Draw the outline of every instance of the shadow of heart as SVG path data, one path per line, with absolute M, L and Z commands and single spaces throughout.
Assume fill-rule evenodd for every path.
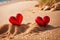
M 60 26 L 55 27 L 51 25 L 47 25 L 44 29 L 44 30 L 41 31 L 51 30 L 55 29 L 60 28 Z

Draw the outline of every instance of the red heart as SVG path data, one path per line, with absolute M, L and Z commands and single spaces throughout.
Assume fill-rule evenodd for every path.
M 50 17 L 46 16 L 43 18 L 39 16 L 35 19 L 35 20 L 37 24 L 41 26 L 45 26 L 49 24 L 48 23 L 50 22 Z
M 23 21 L 23 16 L 21 14 L 17 14 L 17 16 L 16 17 L 12 16 L 9 18 L 9 22 L 13 24 L 14 25 L 21 25 L 22 19 Z

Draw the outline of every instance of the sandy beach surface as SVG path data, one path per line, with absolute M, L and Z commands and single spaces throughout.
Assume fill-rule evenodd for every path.
M 6 24 L 10 24 L 8 20 L 10 16 L 16 16 L 17 13 L 21 13 L 22 14 L 24 18 L 22 24 L 33 23 L 35 23 L 34 19 L 38 16 L 44 17 L 43 16 L 47 15 L 51 18 L 51 22 L 48 24 L 51 26 L 47 26 L 45 29 L 45 30 L 37 32 L 26 34 L 28 35 L 23 35 L 23 33 L 16 35 L 14 38 L 10 39 L 8 38 L 10 37 L 7 37 L 3 38 L 5 37 L 1 38 L 2 33 L 1 35 L 0 33 L 0 40 L 60 40 L 60 22 L 59 24 L 60 18 L 59 20 L 60 16 L 60 10 L 58 11 L 51 12 L 45 11 L 40 11 L 40 9 L 36 7 L 33 7 L 37 4 L 39 3 L 35 1 L 27 1 L 29 2 L 25 1 L 23 2 L 18 2 L 4 5 L 0 6 L 0 25 Z M 1 25 L 0 28 L 2 27 Z M 0 31 L 1 33 L 1 29 Z M 38 12 L 38 10 L 39 10 L 39 11 Z M 42 13 L 42 14 L 41 15 L 41 13 Z
M 60 10 L 56 11 L 58 10 L 51 12 L 49 10 L 45 11 L 40 10 L 40 8 L 36 7 L 31 7 L 29 8 L 28 8 L 22 11 L 25 18 L 24 19 L 26 20 L 24 21 L 25 23 L 29 22 L 34 23 L 35 21 L 33 20 L 35 20 L 37 16 L 39 16 L 43 18 L 45 16 L 49 16 L 51 20 L 50 21 L 49 25 L 56 26 L 60 26 L 59 19 L 60 21 L 59 17 L 60 19 Z M 25 15 L 25 13 L 26 13 L 26 14 Z M 27 16 L 27 15 L 28 15 L 29 16 Z M 32 20 L 31 21 L 31 19 L 32 19 Z M 26 21 L 28 22 L 25 22 Z M 26 17 L 25 17 L 25 16 L 26 16 Z
M 10 16 L 16 16 L 17 13 L 21 13 L 22 15 L 22 11 L 27 8 L 32 7 L 36 4 L 38 3 L 35 1 L 22 1 L 24 2 L 19 2 L 8 4 L 7 4 L 3 6 L 4 5 L 0 6 L 0 15 L 2 18 L 0 20 L 0 25 L 5 24 L 10 22 L 8 20 Z
M 50 26 L 51 27 L 45 28 L 48 30 L 41 31 L 40 30 L 38 34 L 38 32 L 32 33 L 26 34 L 28 35 L 23 35 L 23 33 L 17 35 L 13 38 L 5 37 L 6 38 L 2 37 L 2 39 L 0 36 L 0 40 L 60 40 L 60 27 L 58 27 L 54 28 Z

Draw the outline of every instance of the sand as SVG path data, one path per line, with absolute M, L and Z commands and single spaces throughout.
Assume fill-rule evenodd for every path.
M 49 25 L 56 26 L 60 26 L 59 19 L 60 21 L 59 17 L 60 19 L 60 9 L 58 12 L 57 10 L 52 12 L 48 11 L 50 10 L 45 11 L 41 11 L 40 8 L 36 7 L 32 7 L 28 8 L 24 10 L 23 9 L 23 13 L 27 13 L 25 14 L 23 14 L 25 18 L 24 19 L 26 20 L 23 22 L 28 21 L 25 23 L 29 22 L 34 23 L 37 16 L 39 16 L 43 18 L 45 16 L 49 16 L 50 17 L 50 21 Z M 26 16 L 27 17 L 25 17 L 25 16 Z M 32 20 L 31 21 L 31 19 L 32 19 Z
M 7 23 L 8 24 L 10 22 L 8 20 L 10 16 L 16 16 L 17 13 L 22 13 L 23 10 L 29 7 L 31 7 L 38 3 L 36 1 L 23 1 L 23 2 L 16 2 L 16 3 L 7 4 L 3 6 L 0 6 L 0 17 L 2 17 L 2 18 L 0 18 L 0 25 L 6 24 Z M 30 4 L 30 5 L 29 5 Z M 33 5 L 32 5 L 33 4 Z M 28 5 L 28 6 L 27 6 Z M 2 16 L 3 16 L 3 17 Z
M 60 27 L 54 27 L 50 26 L 45 28 L 47 29 L 42 31 L 30 33 L 26 35 L 23 35 L 23 33 L 18 34 L 12 38 L 8 37 L 9 36 L 1 38 L 0 36 L 0 40 L 60 40 Z
M 24 36 L 18 36 L 17 34 L 16 39 L 13 40 L 60 40 L 60 28 L 55 28 L 57 29 L 47 30 L 42 32 L 29 34 Z
M 18 2 L 5 5 L 1 6 L 0 7 L 0 25 L 7 24 L 9 24 L 8 18 L 11 16 L 16 16 L 17 13 L 21 13 L 22 14 L 24 18 L 22 24 L 33 23 L 35 23 L 34 18 L 35 20 L 36 16 L 41 16 L 42 17 L 46 15 L 50 16 L 51 20 L 52 21 L 48 24 L 51 26 L 47 26 L 45 29 L 45 30 L 37 32 L 30 33 L 26 35 L 22 35 L 24 34 L 22 33 L 17 34 L 14 38 L 10 39 L 9 38 L 8 36 L 4 38 L 1 38 L 1 36 L 0 36 L 0 40 L 60 40 L 60 22 L 59 24 L 60 18 L 59 20 L 60 16 L 60 11 L 49 12 L 47 11 L 40 11 L 40 9 L 36 7 L 33 6 L 37 4 L 37 2 L 36 1 L 32 2 L 31 1 L 25 2 L 26 1 L 22 2 Z M 2 27 L 1 25 L 0 28 Z M 23 3 L 23 4 L 22 5 L 22 3 Z M 29 4 L 30 4 L 30 5 L 29 6 Z M 27 7 L 27 5 L 28 5 L 28 6 Z M 38 12 L 38 10 L 39 10 L 39 11 Z M 8 29 L 8 28 L 7 27 L 7 29 Z M 1 31 L 0 30 L 0 32 L 1 32 Z M 2 34 L 1 33 L 1 35 L 2 35 Z

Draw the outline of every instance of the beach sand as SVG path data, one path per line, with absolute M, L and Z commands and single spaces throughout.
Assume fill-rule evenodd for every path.
M 46 29 L 42 31 L 35 32 L 27 34 L 27 35 L 22 34 L 24 33 L 20 33 L 16 35 L 13 37 L 9 36 L 11 37 L 7 36 L 5 37 L 4 35 L 0 34 L 0 40 L 60 40 L 60 26 L 58 27 L 57 27 L 50 26 L 46 27 Z
M 59 17 L 60 18 L 60 11 L 48 12 L 48 11 L 40 11 L 40 9 L 37 8 L 37 7 L 32 7 L 38 3 L 35 1 L 34 2 L 28 1 L 27 3 L 26 2 L 16 2 L 16 3 L 6 4 L 6 5 L 2 5 L 2 6 L 0 6 L 0 25 L 9 24 L 9 21 L 8 20 L 10 16 L 16 16 L 17 13 L 21 13 L 23 15 L 24 18 L 22 24 L 27 24 L 27 23 L 35 23 L 35 21 L 34 20 L 37 16 L 41 16 L 42 18 L 43 16 L 48 15 L 49 17 L 51 17 L 52 20 L 51 20 L 51 22 L 49 23 L 49 26 L 46 27 L 45 30 L 42 31 L 39 31 L 39 32 L 30 33 L 26 35 L 23 35 L 23 33 L 20 34 L 18 34 L 13 38 L 12 39 L 9 39 L 9 37 L 8 36 L 4 38 L 4 35 L 3 34 L 0 34 L 0 40 L 60 40 L 60 24 L 59 21 L 60 21 Z M 1 35 L 3 36 L 3 38 L 1 38 Z M 0 26 L 0 29 L 2 26 Z M 5 29 L 5 28 L 2 28 Z M 0 30 L 1 33 L 1 30 Z M 31 4 L 29 5 L 29 4 Z M 32 5 L 32 4 L 34 4 Z M 43 13 L 41 14 L 41 13 Z M 22 4 L 23 3 L 23 4 Z M 28 3 L 28 4 L 27 4 Z M 27 5 L 28 5 L 28 6 Z M 27 7 L 26 6 L 27 6 Z M 38 11 L 39 10 L 39 11 Z M 53 21 L 54 20 L 54 21 Z M 8 28 L 7 28 L 8 29 Z

